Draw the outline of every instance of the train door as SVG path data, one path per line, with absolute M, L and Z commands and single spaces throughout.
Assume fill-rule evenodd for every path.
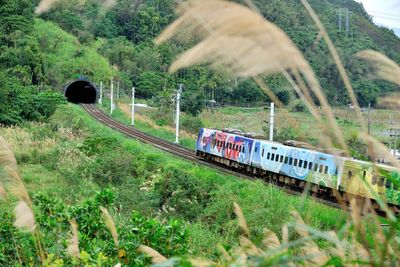
M 341 190 L 354 195 L 359 195 L 360 193 L 360 183 L 361 183 L 359 175 L 358 176 L 359 171 L 359 167 L 352 162 L 350 161 L 346 161 L 344 165 L 344 168 L 342 176 L 341 186 Z

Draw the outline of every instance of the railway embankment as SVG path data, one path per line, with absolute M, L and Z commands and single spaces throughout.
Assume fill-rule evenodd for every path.
M 239 234 L 232 203 L 236 202 L 242 207 L 254 240 L 262 240 L 262 230 L 266 227 L 277 233 L 281 233 L 281 226 L 291 220 L 291 211 L 298 210 L 308 225 L 321 230 L 337 230 L 347 215 L 340 211 L 301 197 L 289 195 L 276 187 L 259 181 L 251 181 L 220 173 L 210 168 L 186 161 L 152 146 L 130 139 L 98 122 L 88 115 L 81 107 L 69 104 L 59 108 L 48 123 L 33 123 L 22 126 L 0 129 L 0 133 L 11 145 L 15 153 L 25 185 L 38 207 L 38 214 L 45 213 L 44 207 L 56 209 L 61 202 L 77 212 L 88 212 L 82 208 L 96 196 L 96 192 L 102 192 L 113 199 L 113 203 L 108 207 L 112 212 L 116 225 L 122 226 L 128 224 L 134 210 L 148 219 L 157 218 L 161 221 L 175 219 L 179 220 L 187 231 L 188 238 L 187 245 L 191 254 L 212 258 L 217 250 L 217 243 L 235 247 Z M 43 239 L 54 240 L 54 236 L 67 236 L 69 229 L 67 221 L 67 226 L 51 230 L 49 225 L 43 227 Z M 3 216 L 1 224 L 3 228 L 12 223 L 11 217 Z M 11 214 L 13 207 L 3 202 L 2 209 Z M 18 236 L 17 242 L 21 241 L 21 252 L 25 249 L 24 237 Z M 64 252 L 59 247 L 54 249 L 55 255 L 60 255 Z M 67 211 L 63 210 L 58 216 L 65 219 Z M 51 199 L 45 206 L 40 206 L 44 199 Z M 112 237 L 102 237 L 106 240 Z

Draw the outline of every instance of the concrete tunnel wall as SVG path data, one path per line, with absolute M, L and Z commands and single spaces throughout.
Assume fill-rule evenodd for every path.
M 71 82 L 67 85 L 64 90 L 64 94 L 68 101 L 74 103 L 93 104 L 97 102 L 98 98 L 98 91 L 95 85 L 87 80 L 82 79 Z

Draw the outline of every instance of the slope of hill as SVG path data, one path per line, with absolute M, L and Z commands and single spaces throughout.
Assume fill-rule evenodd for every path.
M 67 30 L 77 35 L 81 41 L 90 42 L 99 37 L 105 38 L 103 45 L 99 51 L 110 60 L 112 64 L 117 65 L 123 73 L 125 87 L 132 83 L 137 87 L 139 96 L 162 98 L 162 91 L 171 93 L 178 82 L 184 82 L 188 90 L 183 94 L 187 104 L 183 108 L 194 113 L 201 108 L 204 98 L 215 97 L 219 103 L 252 103 L 267 100 L 259 93 L 259 89 L 251 82 L 239 80 L 219 73 L 214 73 L 203 67 L 193 67 L 174 75 L 166 73 L 170 62 L 177 54 L 194 41 L 192 37 L 187 37 L 183 40 L 175 40 L 161 47 L 154 47 L 151 43 L 152 39 L 175 18 L 173 0 L 134 1 L 134 5 L 129 0 L 119 0 L 113 8 L 104 11 L 98 0 L 88 0 L 80 5 L 61 1 L 50 13 L 45 14 L 44 18 L 54 21 Z M 380 81 L 367 80 L 370 71 L 368 66 L 353 57 L 356 52 L 365 49 L 375 49 L 383 52 L 394 60 L 400 63 L 400 39 L 390 30 L 374 25 L 361 4 L 351 0 L 311 0 L 310 3 L 319 15 L 334 42 L 350 76 L 357 95 L 362 106 L 375 103 L 378 96 L 396 90 L 393 85 Z M 279 26 L 291 37 L 310 62 L 319 78 L 331 104 L 342 105 L 348 103 L 349 99 L 333 62 L 323 41 L 316 42 L 318 31 L 300 1 L 295 0 L 279 1 L 254 0 L 254 3 L 265 17 Z M 345 14 L 342 15 L 342 28 L 338 28 L 338 11 L 344 8 L 350 11 L 349 32 L 345 31 Z M 277 92 L 288 86 L 283 79 L 274 77 L 267 80 L 270 86 Z M 284 102 L 289 101 L 283 92 L 280 96 Z M 145 52 L 147 61 L 140 57 Z M 238 1 L 244 5 L 245 1 Z

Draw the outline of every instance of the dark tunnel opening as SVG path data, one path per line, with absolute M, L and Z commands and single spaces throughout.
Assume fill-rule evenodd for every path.
M 92 104 L 96 103 L 97 97 L 97 90 L 95 86 L 88 81 L 83 80 L 80 80 L 73 82 L 66 87 L 65 92 L 65 96 L 69 102 L 75 103 Z

